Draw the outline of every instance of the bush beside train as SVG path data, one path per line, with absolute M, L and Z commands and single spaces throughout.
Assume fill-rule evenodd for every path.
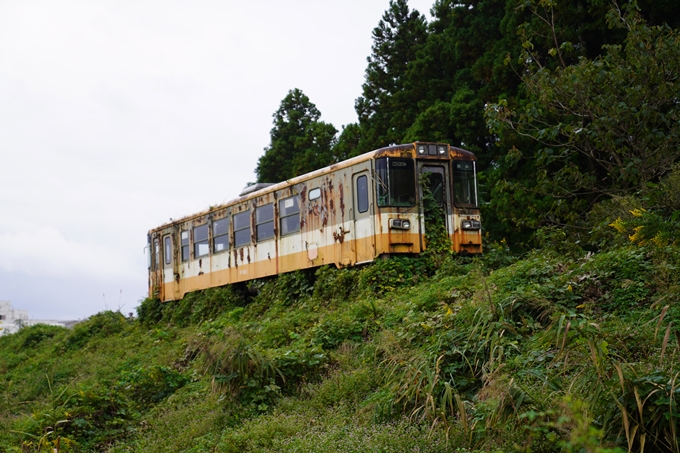
M 444 220 L 454 253 L 478 254 L 482 252 L 481 223 L 477 197 L 475 157 L 472 153 L 446 144 L 417 142 L 382 148 L 286 181 L 274 184 L 258 184 L 246 188 L 237 199 L 153 229 L 148 233 L 149 265 L 149 296 L 165 301 L 181 299 L 188 292 L 275 275 L 281 273 L 333 264 L 339 267 L 353 266 L 396 254 L 417 254 L 426 249 L 425 233 L 427 228 L 423 208 L 424 187 L 419 183 L 425 180 L 430 192 L 445 214 Z

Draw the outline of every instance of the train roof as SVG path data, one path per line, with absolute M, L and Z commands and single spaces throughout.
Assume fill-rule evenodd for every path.
M 226 202 L 196 213 L 184 216 L 178 219 L 171 219 L 170 221 L 150 230 L 149 233 L 165 228 L 171 225 L 182 223 L 195 218 L 203 216 L 220 209 L 255 198 L 259 197 L 267 193 L 276 191 L 340 169 L 345 168 L 372 158 L 383 157 L 396 157 L 400 151 L 415 151 L 415 147 L 419 144 L 442 144 L 435 142 L 416 142 L 407 144 L 393 145 L 374 150 L 331 165 L 287 180 L 276 183 L 257 183 L 243 189 L 239 196 Z M 476 160 L 476 156 L 472 152 L 449 145 L 449 157 L 467 160 Z

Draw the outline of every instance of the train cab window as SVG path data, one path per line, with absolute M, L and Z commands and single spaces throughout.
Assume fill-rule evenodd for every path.
M 199 226 L 193 228 L 194 244 L 194 258 L 198 258 L 209 254 L 209 231 L 208 224 L 203 225 Z
M 454 202 L 457 207 L 477 207 L 477 194 L 476 185 L 475 166 L 473 161 L 453 161 L 453 170 L 452 174 L 453 178 Z
M 170 265 L 172 262 L 172 241 L 170 236 L 165 236 L 164 241 L 164 256 L 165 260 L 164 260 L 166 265 Z
M 189 231 L 184 229 L 181 233 L 181 260 L 184 262 L 190 260 L 190 246 Z
M 367 176 L 363 175 L 356 178 L 357 192 L 357 200 L 358 204 L 357 208 L 359 213 L 363 213 L 367 211 L 369 207 L 368 182 Z
M 229 246 L 229 218 L 223 218 L 213 222 L 213 252 L 216 253 L 222 252 L 228 250 Z
M 416 199 L 416 189 L 414 164 L 413 159 L 387 158 L 376 159 L 376 169 L 375 173 L 376 185 L 376 190 L 378 198 L 378 206 L 386 206 L 407 207 L 414 206 Z
M 299 196 L 293 196 L 279 201 L 280 235 L 284 235 L 295 232 L 300 231 L 300 221 Z
M 235 247 L 240 247 L 249 244 L 251 240 L 250 237 L 250 212 L 247 211 L 236 214 L 233 216 L 234 226 L 234 243 Z
M 258 242 L 273 238 L 274 236 L 274 207 L 273 203 L 255 208 L 255 221 L 256 239 Z

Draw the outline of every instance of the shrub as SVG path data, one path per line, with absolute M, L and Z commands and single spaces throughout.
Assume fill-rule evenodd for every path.
M 358 279 L 358 273 L 356 269 L 349 269 L 347 268 L 339 269 L 329 266 L 323 266 L 316 270 L 313 291 L 313 297 L 318 300 L 323 302 L 342 301 L 349 299 L 356 290 Z
M 128 328 L 132 323 L 119 312 L 109 311 L 103 311 L 92 316 L 85 321 L 75 325 L 70 335 L 65 338 L 64 345 L 65 350 L 75 350 L 81 348 L 93 337 L 105 337 L 119 333 Z
M 122 391 L 131 398 L 134 404 L 141 406 L 159 402 L 169 396 L 189 382 L 189 378 L 174 369 L 165 366 L 157 365 L 148 366 L 144 365 L 127 369 L 122 372 L 114 387 Z
M 424 261 L 416 258 L 398 256 L 382 260 L 378 260 L 362 270 L 359 274 L 359 284 L 363 291 L 375 295 L 381 295 L 395 290 L 395 289 L 414 285 L 426 279 L 428 275 L 427 265 Z
M 593 286 L 598 285 L 600 294 L 595 301 L 599 307 L 608 311 L 627 310 L 636 306 L 640 306 L 649 299 L 652 292 L 651 282 L 653 281 L 654 267 L 643 250 L 631 246 L 607 252 L 595 254 L 584 263 L 581 268 L 582 273 L 579 284 L 583 291 L 593 291 Z
M 140 305 L 136 308 L 138 321 L 144 326 L 149 327 L 157 324 L 164 318 L 164 310 L 169 306 L 163 303 L 157 298 L 149 297 L 141 301 Z

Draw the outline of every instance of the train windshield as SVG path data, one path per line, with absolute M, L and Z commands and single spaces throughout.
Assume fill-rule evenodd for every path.
M 457 207 L 477 207 L 477 195 L 476 184 L 475 165 L 473 161 L 453 161 L 453 170 L 452 174 L 453 178 L 454 202 Z
M 378 202 L 378 206 L 382 207 L 386 206 L 409 207 L 415 205 L 416 195 L 414 164 L 412 159 L 386 158 L 378 158 L 376 162 L 375 180 Z

